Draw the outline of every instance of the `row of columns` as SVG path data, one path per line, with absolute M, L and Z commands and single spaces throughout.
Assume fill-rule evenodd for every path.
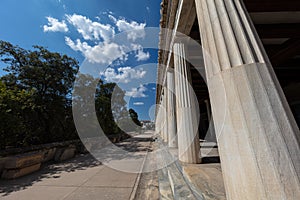
M 166 74 L 166 83 L 162 86 L 163 90 L 161 98 L 160 108 L 158 111 L 158 116 L 156 120 L 158 133 L 160 132 L 162 139 L 172 148 L 178 148 L 178 152 L 179 160 L 186 163 L 194 163 L 192 164 L 200 163 L 201 159 L 200 152 L 200 146 L 198 129 L 199 115 L 199 110 L 197 101 L 191 85 L 191 77 L 189 65 L 185 60 L 186 56 L 186 50 L 184 44 L 180 43 L 176 43 L 173 48 L 174 54 L 174 69 L 169 68 Z
M 229 199 L 300 199 L 300 150 L 299 141 L 300 135 L 299 130 L 274 72 L 242 0 L 195 0 L 197 14 L 205 64 L 206 76 L 212 107 L 213 116 L 217 132 L 217 137 L 224 181 L 228 200 Z
M 300 199 L 300 132 L 278 81 L 249 16 L 241 0 L 194 0 L 198 19 L 205 64 L 206 76 L 210 96 L 212 111 L 216 132 L 227 199 Z M 159 109 L 156 121 L 164 140 L 172 147 L 178 146 L 179 159 L 184 162 L 191 163 L 199 163 L 201 159 L 199 153 L 199 142 L 197 118 L 197 106 L 190 83 L 190 73 L 189 68 L 185 60 L 186 54 L 184 44 L 176 43 L 173 48 L 174 54 L 174 65 L 175 73 L 169 69 L 167 73 L 167 80 L 161 100 L 164 109 Z M 176 100 L 174 98 L 174 87 Z

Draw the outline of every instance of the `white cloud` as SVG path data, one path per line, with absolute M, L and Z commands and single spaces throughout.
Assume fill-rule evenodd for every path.
M 145 52 L 142 50 L 138 50 L 137 54 L 135 56 L 137 59 L 137 61 L 144 61 L 149 59 L 150 57 L 150 56 L 149 52 Z
M 112 14 L 108 14 L 109 19 L 113 21 L 115 24 L 117 21 L 117 20 Z
M 45 32 L 67 32 L 69 30 L 64 20 L 60 22 L 59 20 L 52 17 L 46 17 L 48 21 L 48 24 L 43 26 L 44 33 Z
M 112 39 L 116 36 L 114 24 L 118 29 L 120 31 L 126 31 L 127 37 L 130 40 L 135 41 L 136 39 L 145 37 L 145 23 L 139 23 L 135 21 L 129 22 L 122 18 L 118 19 L 114 17 L 110 11 L 107 14 L 110 19 L 112 20 L 112 24 L 101 24 L 99 16 L 95 16 L 98 21 L 93 21 L 85 16 L 79 15 L 78 14 L 66 15 L 68 22 L 75 27 L 77 31 L 84 39 L 79 39 L 73 40 L 69 37 L 66 36 L 65 39 L 66 44 L 76 51 L 80 51 L 85 57 L 89 61 L 93 63 L 110 64 L 114 61 L 117 63 L 122 63 L 128 59 L 128 54 L 124 52 L 132 49 L 131 48 L 135 51 L 135 57 L 137 61 L 144 61 L 150 58 L 150 53 L 144 51 L 141 45 L 137 44 L 132 44 L 132 46 L 127 46 L 116 43 L 114 43 Z M 58 20 L 54 22 L 58 23 Z M 126 72 L 122 73 L 126 75 Z M 63 21 L 64 25 L 66 23 Z
M 143 47 L 141 45 L 137 44 L 131 44 L 132 49 L 135 51 L 136 51 L 136 55 L 135 56 L 138 62 L 139 61 L 144 61 L 149 59 L 150 58 L 150 54 L 149 52 L 145 52 L 143 51 Z
M 146 73 L 146 71 L 142 69 L 136 69 L 129 67 L 121 67 L 116 70 L 112 68 L 108 68 L 102 73 L 100 75 L 104 76 L 105 81 L 109 82 L 128 83 L 133 79 L 140 79 L 144 77 Z
M 144 48 L 139 44 L 132 43 L 131 45 L 131 49 L 134 51 L 136 51 Z
M 124 19 L 117 19 L 110 15 L 109 17 L 114 21 L 120 32 L 125 31 L 127 32 L 127 38 L 130 40 L 134 41 L 139 38 L 144 38 L 145 36 L 145 29 L 144 31 L 146 24 L 144 23 L 139 23 L 135 21 L 129 22 L 128 22 Z
M 126 54 L 123 49 L 123 47 L 115 43 L 105 43 L 107 42 L 100 43 L 94 46 L 90 46 L 87 42 L 81 42 L 78 38 L 75 42 L 68 37 L 65 37 L 66 44 L 76 51 L 80 51 L 85 57 L 88 61 L 93 63 L 110 64 L 115 60 L 119 59 L 120 60 L 125 61 L 127 58 Z
M 107 15 L 113 15 L 114 13 L 112 11 L 108 10 L 103 12 L 100 14 Z
M 143 93 L 147 91 L 147 89 L 144 85 L 140 85 L 140 87 L 136 88 L 132 88 L 131 91 L 126 91 L 125 95 L 128 96 L 135 98 L 138 98 L 147 97 L 147 95 Z
M 140 106 L 140 105 L 144 105 L 144 102 L 134 102 L 133 105 Z
M 103 38 L 104 42 L 108 42 L 111 38 L 113 38 L 115 34 L 115 30 L 114 29 L 111 25 L 107 24 L 103 24 L 98 22 L 94 22 L 90 20 L 90 19 L 86 17 L 81 15 L 74 14 L 72 15 L 66 15 L 66 16 L 68 20 L 77 30 L 82 36 L 85 40 L 99 40 Z

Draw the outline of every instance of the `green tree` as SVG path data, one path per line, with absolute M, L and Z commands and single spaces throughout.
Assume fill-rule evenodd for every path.
M 0 121 L 1 125 L 0 134 L 0 148 L 2 149 L 8 146 L 23 146 L 28 144 L 35 140 L 35 138 L 29 130 L 30 128 L 28 122 L 29 119 L 27 113 L 31 113 L 34 108 L 34 104 L 33 101 L 32 96 L 34 92 L 33 90 L 27 91 L 23 89 L 21 90 L 15 87 L 9 89 L 4 83 L 0 82 Z
M 34 46 L 32 50 L 26 50 L 18 46 L 14 46 L 8 42 L 0 41 L 0 59 L 8 66 L 4 69 L 9 73 L 1 78 L 1 82 L 5 85 L 6 90 L 17 92 L 24 91 L 31 95 L 32 106 L 30 112 L 23 113 L 19 116 L 26 121 L 26 133 L 32 136 L 35 140 L 29 143 L 35 144 L 76 138 L 75 128 L 73 124 L 71 109 L 71 91 L 73 82 L 79 66 L 76 60 L 65 55 L 51 52 L 45 48 L 40 46 Z M 8 126 L 1 122 L 1 127 Z M 13 130 L 7 132 L 13 132 Z
M 136 125 L 141 126 L 142 126 L 142 125 L 138 118 L 138 114 L 136 113 L 137 112 L 132 109 L 129 109 L 129 114 L 132 120 Z
M 90 130 L 90 133 L 86 133 L 85 136 L 90 137 L 96 136 L 99 134 L 96 130 L 98 122 L 106 135 L 118 134 L 123 132 L 117 125 L 118 121 L 124 116 L 124 112 L 128 112 L 126 109 L 126 102 L 124 99 L 125 95 L 124 91 L 121 90 L 116 83 L 104 83 L 90 75 L 84 74 L 79 74 L 76 82 L 74 86 L 73 100 L 73 104 L 75 109 L 76 115 L 80 118 L 77 123 L 81 123 L 78 126 L 83 129 L 82 131 Z M 97 121 L 95 121 L 94 114 L 97 116 Z
M 120 120 L 121 119 L 123 114 L 122 113 L 126 112 L 126 102 L 124 99 L 125 95 L 124 91 L 120 89 L 118 85 L 115 83 L 101 83 L 98 88 L 96 92 L 96 98 L 95 100 L 97 112 L 97 116 L 100 124 L 103 130 L 106 134 L 115 134 L 122 133 L 122 130 L 120 128 L 117 124 Z
M 100 80 L 88 75 L 80 74 L 77 75 L 77 81 L 74 85 L 75 78 L 78 70 L 78 62 L 74 59 L 67 56 L 52 52 L 41 46 L 34 46 L 32 50 L 26 50 L 18 46 L 15 46 L 8 42 L 0 41 L 0 60 L 7 65 L 5 69 L 8 73 L 0 78 L 0 144 L 1 149 L 7 146 L 17 146 L 19 147 L 45 143 L 75 139 L 78 138 L 74 124 L 72 111 L 78 112 L 83 128 L 90 130 L 95 130 L 99 122 L 106 135 L 112 134 L 125 133 L 121 130 L 131 130 L 136 128 L 135 123 L 139 125 L 137 113 L 132 110 L 128 112 L 124 98 L 126 93 L 115 83 L 104 83 Z M 127 127 L 122 129 L 116 124 L 123 124 Z M 90 136 L 97 134 L 97 130 L 89 135 Z M 96 114 L 97 119 L 93 118 Z M 72 88 L 74 93 L 72 97 Z

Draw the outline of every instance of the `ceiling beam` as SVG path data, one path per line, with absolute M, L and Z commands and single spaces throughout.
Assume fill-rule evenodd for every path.
M 300 11 L 300 1 L 298 0 L 255 0 L 244 0 L 245 5 L 248 11 L 251 12 L 273 12 L 292 11 Z
M 298 58 L 296 58 L 290 59 L 279 65 L 273 68 L 276 70 L 286 70 L 284 69 L 293 70 L 300 70 L 300 57 Z
M 259 24 L 255 25 L 257 31 L 261 39 L 262 38 L 300 38 L 300 23 L 292 23 L 288 24 Z
M 265 43 L 264 47 L 269 57 L 271 57 L 275 54 L 282 49 L 281 45 L 272 45 L 268 44 L 267 46 Z
M 281 47 L 279 51 L 278 51 L 270 57 L 270 59 L 273 65 L 276 66 L 277 66 L 285 62 L 287 59 L 292 58 L 297 55 L 300 55 L 300 39 L 298 38 L 293 38 L 295 39 L 290 39 L 281 45 Z

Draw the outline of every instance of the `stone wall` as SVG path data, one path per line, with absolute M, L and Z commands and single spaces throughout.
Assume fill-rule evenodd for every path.
M 3 179 L 14 179 L 34 172 L 39 170 L 42 164 L 50 161 L 59 162 L 73 158 L 77 153 L 88 153 L 92 147 L 102 145 L 100 144 L 96 144 L 94 139 L 90 139 L 88 146 L 84 146 L 80 140 L 76 140 L 39 145 L 32 146 L 24 148 L 15 148 L 7 149 L 0 151 L 0 177 Z M 116 143 L 121 141 L 130 137 L 129 135 L 125 134 L 120 134 L 116 135 L 111 135 L 107 137 L 111 142 Z

